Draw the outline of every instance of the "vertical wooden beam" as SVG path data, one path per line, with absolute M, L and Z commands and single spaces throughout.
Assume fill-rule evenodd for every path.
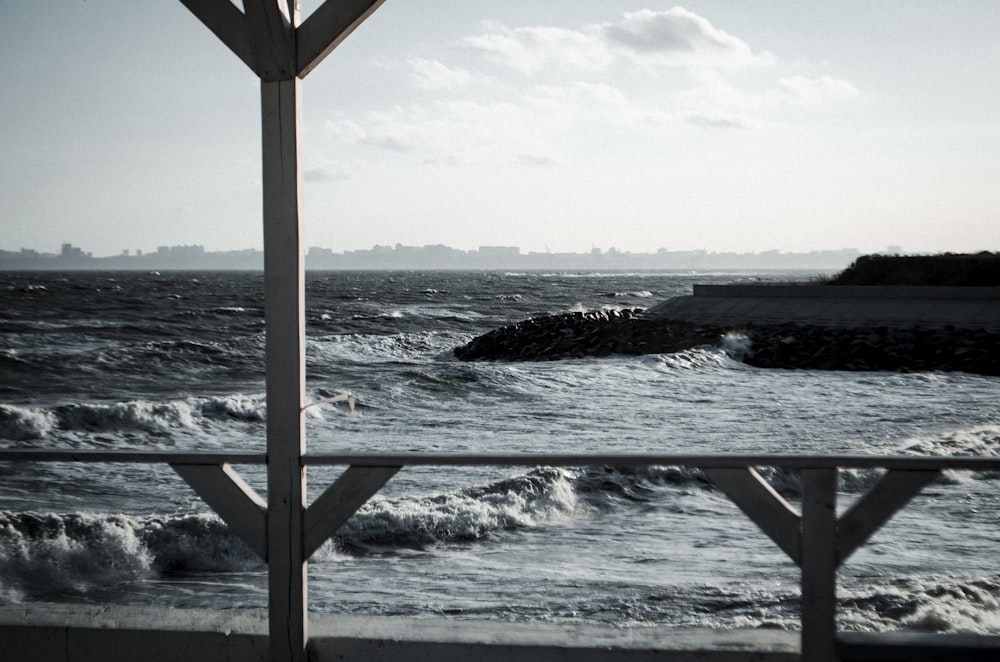
M 305 450 L 304 418 L 303 414 L 305 369 L 304 274 L 299 212 L 299 167 L 298 138 L 300 90 L 298 78 L 261 82 L 263 155 L 263 210 L 264 226 L 268 500 L 269 635 L 272 661 L 304 662 L 308 615 L 305 555 L 303 551 L 303 526 L 306 481 L 301 457 Z
M 266 358 L 268 490 L 266 555 L 269 579 L 269 642 L 272 661 L 304 662 L 306 658 L 308 611 L 304 535 L 305 513 L 305 474 L 302 461 L 305 445 L 303 408 L 305 379 L 304 271 L 299 202 L 300 178 L 298 132 L 300 109 L 299 79 L 381 4 L 381 0 L 329 0 L 304 34 L 307 44 L 302 67 L 298 67 L 297 34 L 299 23 L 299 0 L 243 0 L 243 13 L 228 6 L 227 0 L 180 0 L 246 63 L 254 69 L 261 80 Z M 186 472 L 206 493 L 216 494 L 201 471 Z M 245 509 L 236 508 L 241 517 Z
M 286 5 L 284 0 L 243 0 L 245 16 L 254 53 L 257 75 L 264 81 L 287 80 L 296 76 L 295 56 L 295 34 L 298 17 L 298 0 L 292 0 Z
M 802 478 L 801 605 L 801 658 L 810 662 L 837 662 L 835 643 L 836 629 L 836 574 L 837 564 L 836 525 L 836 491 L 837 469 L 822 469 L 818 470 L 804 470 L 800 473 Z

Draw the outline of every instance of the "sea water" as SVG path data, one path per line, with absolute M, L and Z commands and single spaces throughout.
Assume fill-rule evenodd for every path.
M 307 397 L 314 402 L 344 393 L 353 396 L 307 409 L 307 445 L 311 452 L 564 453 L 738 453 L 996 455 L 1000 452 L 1000 379 L 959 373 L 829 372 L 755 369 L 737 361 L 745 346 L 738 329 L 717 344 L 675 354 L 514 363 L 457 361 L 451 350 L 481 333 L 529 317 L 582 310 L 642 308 L 690 291 L 693 283 L 808 279 L 801 273 L 675 273 L 317 272 L 307 275 Z M 515 621 L 595 622 L 626 626 L 798 627 L 799 574 L 796 566 L 696 470 L 676 467 L 525 467 L 518 468 L 409 467 L 400 472 L 310 560 L 310 608 L 315 612 Z M 77 273 L 0 274 L 0 446 L 7 448 L 264 452 L 263 279 L 259 273 Z M 0 601 L 98 602 L 226 609 L 266 609 L 266 574 L 261 563 L 169 468 L 155 465 L 0 463 Z M 1000 500 L 996 473 L 952 472 L 927 487 L 840 570 L 838 616 L 842 629 L 1000 632 Z M 876 482 L 878 470 L 846 470 L 838 483 L 840 510 Z M 797 474 L 762 467 L 762 472 L 792 504 L 800 497 Z M 310 499 L 335 480 L 342 467 L 316 467 L 307 472 Z M 262 466 L 236 468 L 262 495 L 266 490 Z

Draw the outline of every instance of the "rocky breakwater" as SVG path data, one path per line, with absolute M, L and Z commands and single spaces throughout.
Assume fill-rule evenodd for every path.
M 634 355 L 678 352 L 695 346 L 717 343 L 723 330 L 719 327 L 705 326 L 662 320 L 645 320 L 635 317 L 642 309 L 635 310 L 579 312 L 529 319 L 489 332 L 454 350 L 455 356 L 462 360 L 485 360 L 534 361 L 607 356 L 614 354 Z
M 835 370 L 915 372 L 922 371 L 961 371 L 976 374 L 1000 376 L 1000 334 L 984 330 L 964 329 L 948 326 L 937 328 L 915 326 L 908 328 L 877 327 L 863 328 L 835 328 L 797 324 L 751 326 L 746 331 L 751 344 L 744 361 L 757 367 Z
M 977 374 L 1000 376 L 1000 333 L 947 326 L 942 328 L 834 327 L 791 323 L 773 324 L 750 324 L 737 328 L 637 317 L 638 310 L 574 313 L 531 319 L 491 331 L 454 350 L 460 360 L 487 360 L 532 361 L 605 356 L 616 354 L 630 355 L 680 352 L 698 346 L 722 346 L 724 337 L 745 336 L 748 342 L 725 344 L 738 349 L 732 353 L 733 358 L 757 367 L 769 368 L 871 371 L 962 371 Z

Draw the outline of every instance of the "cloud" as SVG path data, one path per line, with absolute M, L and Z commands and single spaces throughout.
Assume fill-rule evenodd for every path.
M 589 141 L 623 145 L 668 138 L 680 131 L 754 129 L 769 125 L 768 114 L 783 105 L 809 106 L 859 94 L 851 83 L 828 76 L 787 76 L 773 56 L 756 54 L 746 42 L 714 26 L 709 20 L 681 7 L 662 11 L 644 10 L 625 14 L 619 21 L 579 27 L 510 27 L 494 24 L 462 41 L 466 57 L 459 62 L 449 59 L 445 50 L 439 59 L 409 58 L 401 64 L 410 86 L 424 92 L 403 105 L 350 118 L 339 117 L 324 124 L 325 134 L 339 143 L 388 150 L 415 163 L 469 167 L 513 163 L 536 166 L 566 165 L 584 151 L 583 144 Z M 616 61 L 632 70 L 607 71 Z M 760 69 L 761 64 L 774 65 L 774 69 Z M 491 68 L 497 62 L 508 70 Z
M 780 93 L 785 101 L 798 105 L 816 105 L 829 99 L 854 97 L 860 93 L 849 81 L 835 79 L 829 76 L 824 76 L 812 79 L 801 76 L 795 76 L 781 79 L 778 84 Z
M 718 72 L 702 72 L 697 78 L 697 84 L 693 87 L 674 94 L 673 99 L 678 106 L 697 116 L 704 115 L 733 114 L 746 118 L 751 115 L 760 115 L 767 111 L 784 105 L 813 106 L 840 99 L 846 99 L 859 95 L 858 91 L 850 82 L 826 76 L 811 78 L 796 76 L 782 78 L 767 89 L 751 92 L 739 88 Z
M 326 183 L 346 180 L 350 178 L 348 172 L 343 168 L 317 167 L 304 170 L 303 175 L 303 181 L 317 183 Z
M 551 167 L 557 165 L 558 161 L 552 157 L 534 154 L 521 154 L 516 157 L 519 164 L 540 167 Z
M 419 58 L 412 58 L 407 61 L 410 82 L 414 87 L 430 91 L 455 90 L 470 85 L 481 78 L 462 68 L 451 67 L 438 60 L 430 60 Z
M 634 59 L 670 65 L 731 68 L 751 65 L 770 61 L 770 56 L 756 56 L 745 42 L 715 27 L 706 19 L 681 7 L 675 7 L 665 11 L 644 10 L 625 14 L 624 20 L 616 24 L 604 24 L 598 29 L 608 44 L 622 49 Z
M 539 86 L 522 101 L 538 116 L 549 116 L 554 125 L 566 127 L 572 126 L 581 121 L 590 121 L 641 130 L 652 130 L 656 132 L 680 126 L 683 119 L 675 113 L 659 107 L 643 105 L 631 99 L 619 88 L 603 83 L 574 82 L 566 85 L 554 86 Z
M 600 36 L 572 29 L 553 27 L 533 27 L 509 28 L 498 24 L 492 33 L 467 37 L 461 41 L 466 46 L 482 52 L 491 60 L 529 74 L 544 69 L 561 71 L 599 69 L 606 67 L 612 58 Z
M 755 55 L 745 42 L 715 27 L 706 19 L 686 9 L 677 7 L 664 11 L 644 10 L 625 14 L 620 22 L 591 25 L 578 29 L 539 26 L 511 28 L 496 24 L 489 33 L 467 37 L 461 42 L 466 46 L 479 51 L 491 60 L 529 74 L 542 70 L 569 71 L 601 71 L 621 57 L 636 64 L 693 67 L 708 67 L 729 69 L 773 62 L 771 55 Z
M 712 129 L 742 129 L 751 128 L 755 123 L 745 116 L 722 114 L 701 114 L 693 113 L 685 116 L 684 121 L 693 126 Z

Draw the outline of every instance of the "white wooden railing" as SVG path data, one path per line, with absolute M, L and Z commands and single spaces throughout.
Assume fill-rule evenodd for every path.
M 242 540 L 268 563 L 270 582 L 282 585 L 282 578 L 273 576 L 277 568 L 304 569 L 307 560 L 335 531 L 404 466 L 561 466 L 678 466 L 700 469 L 710 481 L 731 498 L 801 569 L 801 657 L 812 662 L 831 662 L 849 656 L 850 645 L 837 635 L 835 618 L 837 568 L 898 510 L 944 470 L 1000 471 L 1000 457 L 822 456 L 778 455 L 523 454 L 467 455 L 420 453 L 390 454 L 303 454 L 300 466 L 347 466 L 345 472 L 321 495 L 302 510 L 295 527 L 303 532 L 301 540 L 268 540 L 267 504 L 232 470 L 232 465 L 267 464 L 264 454 L 14 450 L 0 451 L 0 461 L 132 463 L 168 464 L 196 490 Z M 836 507 L 838 470 L 850 468 L 881 468 L 886 472 L 870 490 L 838 517 Z M 802 491 L 800 513 L 763 479 L 754 467 L 775 467 L 800 472 Z M 285 621 L 287 615 L 274 613 L 284 605 L 271 603 L 269 617 Z M 951 659 L 963 659 L 969 654 L 960 650 Z M 289 638 L 308 640 L 307 631 Z M 989 653 L 1000 658 L 1000 648 Z

